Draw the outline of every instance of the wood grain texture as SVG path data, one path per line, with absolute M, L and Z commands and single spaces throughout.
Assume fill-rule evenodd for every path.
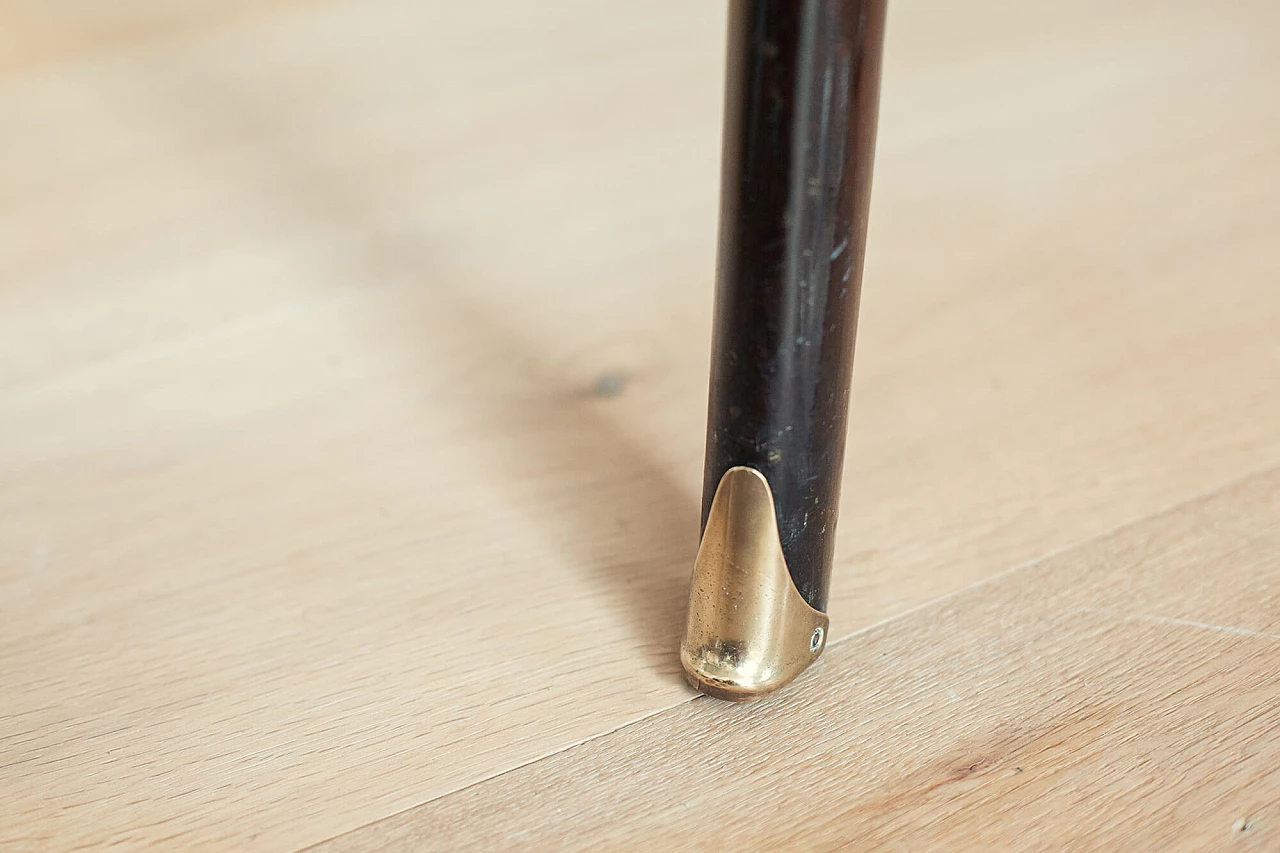
M 38 73 L 40 69 L 62 63 L 80 63 L 113 51 L 191 34 L 201 34 L 220 27 L 258 18 L 281 7 L 320 0 L 188 0 L 179 4 L 162 0 L 122 0 L 110 3 L 98 3 L 93 0 L 0 0 L 0 76 L 11 73 Z
M 153 844 L 278 849 L 317 843 L 689 701 L 674 658 L 697 531 L 718 165 L 724 10 L 720 4 L 479 3 L 343 2 L 283 6 L 270 16 L 223 19 L 156 37 L 99 41 L 86 53 L 0 76 L 0 786 L 0 845 L 58 848 Z M 832 612 L 836 640 L 1280 460 L 1280 260 L 1276 8 L 1271 4 L 1000 5 L 905 1 L 890 13 L 880 145 Z M 1153 643 L 1124 601 L 1098 601 L 1070 629 Z M 1266 612 L 1229 601 L 1204 615 L 1171 599 L 1156 616 L 1264 629 Z
M 1249 626 L 1264 612 L 1268 627 L 1280 626 L 1280 470 L 1274 470 L 1203 500 L 1017 571 L 849 638 L 827 652 L 824 666 L 788 693 L 746 706 L 701 699 L 325 844 L 318 851 L 510 849 L 1031 850 L 1275 850 L 1280 844 L 1280 637 Z M 1248 584 L 1200 585 L 1189 597 L 1187 579 L 1228 574 Z M 1203 620 L 1239 612 L 1245 618 L 1227 625 L 1166 618 L 1174 610 Z

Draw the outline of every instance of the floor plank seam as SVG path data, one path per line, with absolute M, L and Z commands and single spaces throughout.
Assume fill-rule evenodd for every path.
M 297 853 L 304 853 L 342 837 L 468 790 L 474 787 L 488 783 L 507 775 L 574 749 L 596 740 L 609 737 L 622 730 L 681 707 L 690 702 L 706 698 L 701 695 L 689 695 L 674 703 L 622 723 L 608 730 L 591 735 L 456 788 L 346 830 L 298 849 Z
M 1251 637 L 1276 640 L 1280 641 L 1280 634 L 1254 630 L 1236 626 L 1219 625 L 1180 618 L 1141 613 L 1124 613 L 1110 608 L 1094 607 L 1080 608 L 1077 612 L 1083 614 L 1101 615 L 1118 618 L 1124 621 L 1140 621 L 1219 632 Z
M 1170 514 L 1234 488 L 1253 479 L 1280 471 L 1280 462 L 1270 462 L 1182 499 L 1176 500 L 1155 511 L 1117 524 L 1099 533 L 1081 538 L 969 585 L 853 631 L 828 643 L 827 652 L 869 632 L 909 617 L 919 612 L 965 596 L 984 587 L 1115 535 L 1124 530 Z M 484 777 L 300 848 L 298 853 L 304 853 L 342 837 L 418 809 L 601 739 L 706 697 L 699 695 L 690 695 L 676 702 L 618 725 L 608 730 L 594 734 Z M 1225 630 L 1246 630 L 1191 623 L 1203 628 L 1221 628 Z
M 1113 536 L 1126 529 L 1169 515 L 1186 507 L 1234 488 L 1253 479 L 1280 472 L 1280 461 L 1272 461 L 1184 498 L 1178 499 L 1150 513 L 1123 521 L 1099 533 L 1088 535 L 975 582 L 874 623 L 869 624 L 850 633 L 830 640 L 827 645 L 828 649 L 836 647 L 860 635 L 931 607 L 957 598 L 1071 552 Z

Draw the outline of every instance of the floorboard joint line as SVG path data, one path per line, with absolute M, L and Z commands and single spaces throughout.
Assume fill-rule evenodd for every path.
M 681 707 L 691 702 L 707 698 L 701 695 L 690 695 L 676 702 L 598 733 L 582 738 L 558 748 L 433 797 L 367 822 L 298 849 L 298 853 L 304 853 L 336 839 L 400 815 L 431 804 L 507 775 L 597 740 L 609 737 L 618 732 Z
M 1266 464 L 1196 493 L 1184 499 L 1179 499 L 1155 511 L 1117 524 L 1097 534 L 1084 537 L 1013 566 L 1007 569 L 879 621 L 865 626 L 829 642 L 827 648 L 832 648 L 872 630 L 979 589 L 1040 565 L 1045 562 L 1115 535 L 1124 530 L 1173 513 L 1236 487 L 1255 478 L 1262 477 L 1280 471 L 1280 460 Z
M 1123 613 L 1110 608 L 1089 607 L 1080 609 L 1078 613 L 1111 616 L 1127 621 L 1141 621 L 1192 628 L 1252 637 L 1280 640 L 1280 634 L 1258 631 L 1240 627 L 1220 625 L 1173 617 L 1139 613 Z

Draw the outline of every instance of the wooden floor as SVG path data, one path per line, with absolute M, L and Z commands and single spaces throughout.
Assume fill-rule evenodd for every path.
M 724 5 L 686 2 L 120 1 L 0 0 L 0 850 L 149 846 L 246 850 L 565 849 L 1280 849 L 1280 65 L 1280 6 L 1269 2 L 893 3 L 829 649 L 820 665 L 781 696 L 741 707 L 693 697 L 675 656 L 697 531 L 717 195 Z

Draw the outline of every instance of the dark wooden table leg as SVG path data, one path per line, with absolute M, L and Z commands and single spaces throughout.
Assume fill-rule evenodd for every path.
M 810 665 L 823 650 L 827 628 L 826 606 L 832 562 L 872 171 L 885 11 L 885 0 L 733 0 L 731 14 L 724 138 L 720 235 L 703 502 L 703 537 L 695 567 L 681 660 L 694 687 L 721 698 L 746 699 L 780 688 Z

